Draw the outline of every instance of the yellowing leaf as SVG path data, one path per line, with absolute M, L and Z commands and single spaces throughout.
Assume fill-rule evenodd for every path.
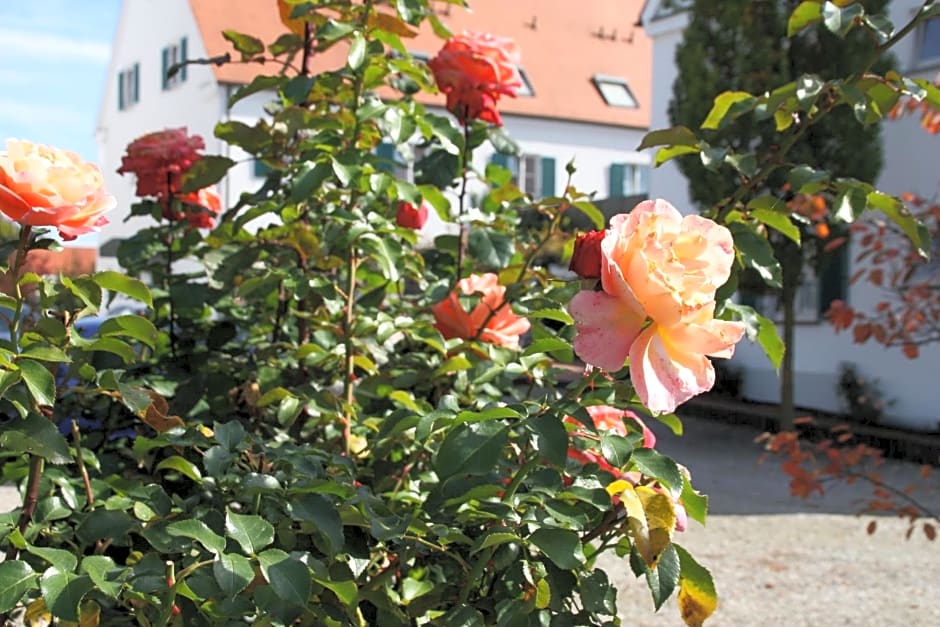
M 27 607 L 24 616 L 24 620 L 28 627 L 48 627 L 52 622 L 52 616 L 46 607 L 44 599 L 40 598 L 30 603 Z
M 633 543 L 644 562 L 651 568 L 655 567 L 662 553 L 671 542 L 671 537 L 677 521 L 671 498 L 666 494 L 661 493 L 648 486 L 633 486 L 627 482 L 620 480 L 607 487 L 609 492 L 616 488 L 622 488 L 620 498 L 627 514 L 630 532 Z
M 417 32 L 406 23 L 396 16 L 381 12 L 377 12 L 368 18 L 368 24 L 370 28 L 376 28 L 393 33 L 401 37 L 412 38 L 416 36 Z
M 674 545 L 680 560 L 680 587 L 677 599 L 683 621 L 690 627 L 701 627 L 705 621 L 717 608 L 718 602 L 716 590 L 710 572 L 695 561 L 688 552 L 678 545 Z
M 93 599 L 82 602 L 79 622 L 67 621 L 60 621 L 61 627 L 98 627 L 100 624 L 100 607 Z
M 632 484 L 625 480 L 621 479 L 613 482 L 606 487 L 607 492 L 612 496 L 614 496 L 622 492 L 628 488 L 632 488 Z

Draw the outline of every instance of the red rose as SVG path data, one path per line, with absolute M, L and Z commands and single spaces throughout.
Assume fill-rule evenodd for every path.
M 182 177 L 194 163 L 202 157 L 198 151 L 205 147 L 203 139 L 197 135 L 189 136 L 185 127 L 174 129 L 168 129 L 144 135 L 136 139 L 128 145 L 126 153 L 122 158 L 122 166 L 116 171 L 121 174 L 134 173 L 137 179 L 136 195 L 154 197 L 161 201 L 165 201 L 180 192 Z
M 190 206 L 184 215 L 168 218 L 179 220 L 185 218 L 192 227 L 208 229 L 215 225 L 215 217 L 221 213 L 221 199 L 214 186 L 206 188 L 181 196 L 180 200 Z
M 501 95 L 515 97 L 517 89 L 523 85 L 518 68 L 520 59 L 517 47 L 512 40 L 483 33 L 465 32 L 448 40 L 440 52 L 429 63 L 439 89 L 447 96 L 447 108 L 464 124 L 471 120 L 480 119 L 502 126 L 501 118 L 496 107 Z
M 423 202 L 418 209 L 411 204 L 403 201 L 399 203 L 396 218 L 397 226 L 416 230 L 420 230 L 426 222 L 429 216 L 429 210 Z
M 458 281 L 456 289 L 446 298 L 432 307 L 436 327 L 446 339 L 459 338 L 466 340 L 477 339 L 482 342 L 489 343 L 514 349 L 519 349 L 519 338 L 531 328 L 528 320 L 513 313 L 510 306 L 505 300 L 505 286 L 499 285 L 497 275 L 490 273 L 480 275 L 472 275 Z M 481 298 L 470 313 L 465 310 L 459 299 L 461 294 L 465 296 L 480 294 Z
M 601 262 L 602 256 L 601 243 L 607 233 L 603 231 L 592 231 L 578 236 L 575 242 L 569 268 L 580 277 L 586 279 L 595 279 L 601 277 Z

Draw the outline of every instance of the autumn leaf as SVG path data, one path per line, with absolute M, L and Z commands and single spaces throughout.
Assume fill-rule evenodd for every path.
M 695 561 L 687 551 L 678 545 L 674 545 L 680 560 L 680 568 L 679 593 L 677 599 L 683 621 L 690 627 L 701 627 L 709 616 L 717 609 L 718 599 L 713 580 L 709 571 Z

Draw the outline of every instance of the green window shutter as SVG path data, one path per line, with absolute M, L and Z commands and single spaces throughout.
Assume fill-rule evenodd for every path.
M 819 308 L 818 313 L 822 316 L 828 309 L 834 300 L 845 300 L 847 295 L 847 280 L 849 265 L 848 244 L 847 242 L 834 251 L 827 255 L 819 271 Z
M 125 72 L 119 72 L 118 77 L 118 109 L 123 110 L 126 106 L 125 81 Z
M 376 147 L 375 152 L 376 156 L 379 158 L 379 162 L 376 166 L 379 170 L 391 173 L 395 172 L 395 165 L 397 161 L 397 153 L 394 145 L 386 142 L 382 142 Z
M 509 160 L 510 156 L 502 153 L 496 152 L 491 155 L 490 162 L 493 164 L 510 170 Z
M 180 61 L 185 62 L 188 58 L 187 47 L 187 37 L 182 37 L 180 41 Z M 180 81 L 185 81 L 187 77 L 187 65 L 184 63 L 179 69 Z
M 615 163 L 610 165 L 609 170 L 609 198 L 616 198 L 624 196 L 624 181 L 626 168 L 624 164 Z
M 165 91 L 168 87 L 168 80 L 169 58 L 169 48 L 162 48 L 161 79 L 161 88 Z
M 636 192 L 645 195 L 649 193 L 649 179 L 651 170 L 649 166 L 637 166 L 639 173 L 639 186 Z
M 256 159 L 254 162 L 253 172 L 255 177 L 264 178 L 272 169 L 272 168 L 259 159 Z
M 138 102 L 140 98 L 139 93 L 139 63 L 135 63 L 133 67 L 133 84 L 132 95 L 128 99 L 129 104 L 132 104 Z
M 544 156 L 541 160 L 541 194 L 542 198 L 555 196 L 556 191 L 555 174 L 556 166 L 556 162 L 554 158 Z

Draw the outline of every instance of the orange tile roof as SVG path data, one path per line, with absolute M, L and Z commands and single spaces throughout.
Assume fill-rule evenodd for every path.
M 522 54 L 522 66 L 535 92 L 534 97 L 503 98 L 499 109 L 504 113 L 590 122 L 620 126 L 647 128 L 650 122 L 651 90 L 651 41 L 640 27 L 634 27 L 643 4 L 643 0 L 582 0 L 574 3 L 570 0 L 470 0 L 472 11 L 441 3 L 435 3 L 442 14 L 449 6 L 449 15 L 439 15 L 454 33 L 464 30 L 486 31 L 516 39 Z M 269 43 L 286 30 L 279 20 L 275 0 L 189 0 L 209 56 L 221 55 L 233 50 L 220 34 L 225 28 L 252 34 Z M 607 106 L 590 80 L 595 74 L 624 78 L 639 106 L 634 109 Z M 213 67 L 217 80 L 223 83 L 245 84 L 260 73 L 273 71 L 257 64 L 232 63 Z M 410 50 L 434 55 L 443 43 L 426 27 L 416 38 L 404 41 Z M 345 61 L 345 53 L 336 49 L 318 59 L 321 68 L 337 68 Z M 427 104 L 443 104 L 444 96 L 431 94 L 419 98 Z

